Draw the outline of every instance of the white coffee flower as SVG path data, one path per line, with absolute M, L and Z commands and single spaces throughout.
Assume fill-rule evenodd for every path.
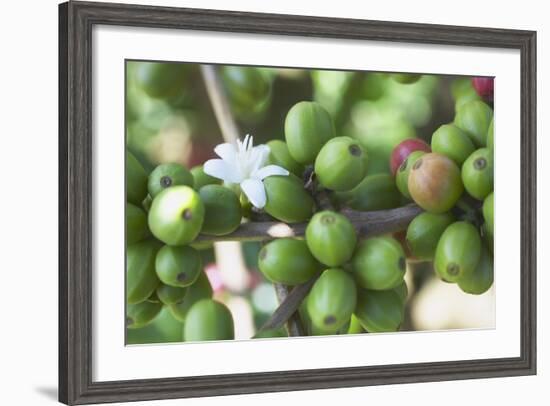
M 253 205 L 260 209 L 264 207 L 266 203 L 266 194 L 263 179 L 275 175 L 289 176 L 289 172 L 285 169 L 277 165 L 270 165 L 264 166 L 268 157 L 270 150 L 267 145 L 263 145 L 253 146 L 253 137 L 247 134 L 244 141 L 237 140 L 237 145 L 226 143 L 220 144 L 215 147 L 214 151 L 222 159 L 211 159 L 204 164 L 204 172 L 209 175 L 222 180 L 229 184 L 239 184 L 242 191 Z

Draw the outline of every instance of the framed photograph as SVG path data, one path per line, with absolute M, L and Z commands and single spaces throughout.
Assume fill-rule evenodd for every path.
M 525 375 L 536 374 L 536 32 L 527 31 L 70 1 L 59 6 L 59 400 L 68 405 Z

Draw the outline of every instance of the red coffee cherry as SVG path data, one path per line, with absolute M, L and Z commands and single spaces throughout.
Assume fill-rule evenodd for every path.
M 398 144 L 393 150 L 390 159 L 390 166 L 392 175 L 395 176 L 398 169 L 401 164 L 409 155 L 411 153 L 415 151 L 420 151 L 431 152 L 431 147 L 427 143 L 420 139 L 414 138 L 410 138 L 412 139 L 407 139 Z
M 472 80 L 472 84 L 478 95 L 486 101 L 493 101 L 494 89 L 494 78 L 490 77 L 473 77 Z

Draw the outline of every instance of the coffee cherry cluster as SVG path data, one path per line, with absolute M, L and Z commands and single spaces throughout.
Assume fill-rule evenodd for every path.
M 177 163 L 161 164 L 148 173 L 130 151 L 126 157 L 127 195 L 126 220 L 127 254 L 127 328 L 134 329 L 146 326 L 163 310 L 183 324 L 185 341 L 234 339 L 233 317 L 225 305 L 212 299 L 213 289 L 204 271 L 197 240 L 198 236 L 218 236 L 231 234 L 243 223 L 261 217 L 288 223 L 307 223 L 304 237 L 275 239 L 265 244 L 258 253 L 258 268 L 268 281 L 289 286 L 299 285 L 314 280 L 312 288 L 298 309 L 307 335 L 389 332 L 399 330 L 404 320 L 408 289 L 404 279 L 408 261 L 431 261 L 436 274 L 444 281 L 457 284 L 467 294 L 485 293 L 493 284 L 493 128 L 492 87 L 484 78 L 475 78 L 472 85 L 477 94 L 457 95 L 454 122 L 439 127 L 428 141 L 417 138 L 405 139 L 392 150 L 387 173 L 368 173 L 369 151 L 358 139 L 337 133 L 333 118 L 321 104 L 309 101 L 298 102 L 290 108 L 284 121 L 284 140 L 271 140 L 267 144 L 270 150 L 267 163 L 288 169 L 289 175 L 275 175 L 262 179 L 267 201 L 261 210 L 255 209 L 236 185 L 228 185 L 206 174 L 201 166 L 188 169 Z M 343 209 L 370 211 L 397 208 L 413 202 L 425 210 L 409 223 L 404 241 L 391 234 L 362 239 Z M 247 120 L 247 112 L 264 109 L 272 88 L 259 71 L 226 67 L 221 74 L 236 116 Z M 415 83 L 422 75 L 394 74 L 391 79 L 403 84 Z M 159 72 L 152 97 L 159 97 L 163 77 L 176 72 Z M 161 97 L 171 97 L 167 88 Z M 147 91 L 147 80 L 141 84 Z
M 190 341 L 232 339 L 234 335 L 233 321 L 230 313 L 224 305 L 213 300 L 213 285 L 204 270 L 210 251 L 212 244 L 196 241 L 197 236 L 219 236 L 232 233 L 240 224 L 249 207 L 242 203 L 235 188 L 222 186 L 221 181 L 206 174 L 201 165 L 188 169 L 176 162 L 162 164 L 151 170 L 135 157 L 154 162 L 172 160 L 183 163 L 186 159 L 180 152 L 190 151 L 189 134 L 177 133 L 174 152 L 162 150 L 159 156 L 150 155 L 148 150 L 171 124 L 173 117 L 188 124 L 193 110 L 199 111 L 202 105 L 193 82 L 200 82 L 198 65 L 175 63 L 129 62 L 127 66 L 127 145 L 136 155 L 128 151 L 126 157 L 126 230 L 127 252 L 126 289 L 127 294 L 126 319 L 129 343 L 159 340 L 159 331 L 148 337 L 146 326 L 156 330 L 170 330 L 160 332 L 161 339 L 182 340 Z M 219 69 L 225 92 L 235 116 L 242 120 L 257 120 L 260 115 L 266 112 L 271 100 L 272 79 L 260 69 L 226 66 Z M 210 151 L 207 140 L 204 147 L 193 148 L 194 159 L 201 163 Z M 287 218 L 303 217 L 303 213 L 287 211 Z
M 307 102 L 298 103 L 288 113 L 285 125 L 286 149 L 283 141 L 278 141 L 276 154 L 286 158 L 273 161 L 288 168 L 312 165 L 319 187 L 330 192 L 337 204 L 357 210 L 377 210 L 399 206 L 411 200 L 425 210 L 412 221 L 407 229 L 404 245 L 390 234 L 359 241 L 354 227 L 346 217 L 334 210 L 317 210 L 309 220 L 304 241 L 292 239 L 276 240 L 264 246 L 259 257 L 259 267 L 266 277 L 275 282 L 291 285 L 302 283 L 317 274 L 318 278 L 300 310 L 309 334 L 337 334 L 365 330 L 369 332 L 396 331 L 403 320 L 403 305 L 407 289 L 404 278 L 407 260 L 432 261 L 436 272 L 444 281 L 455 283 L 466 293 L 479 294 L 486 292 L 493 284 L 492 236 L 493 232 L 493 132 L 491 107 L 477 98 L 458 107 L 454 122 L 440 126 L 431 138 L 431 145 L 420 139 L 407 139 L 394 148 L 389 164 L 393 177 L 383 174 L 367 176 L 368 153 L 355 139 L 335 135 L 327 114 L 318 104 Z M 287 204 L 300 205 L 289 192 Z
M 493 112 L 490 106 L 480 100 L 471 100 L 457 107 L 454 122 L 440 126 L 431 137 L 431 148 L 425 143 L 414 140 L 407 140 L 396 146 L 392 155 L 391 167 L 399 165 L 395 178 L 397 187 L 405 197 L 413 201 L 425 210 L 409 224 L 406 235 L 406 243 L 413 259 L 425 261 L 434 261 L 434 269 L 443 281 L 455 283 L 466 293 L 479 294 L 486 292 L 493 284 L 493 165 Z M 488 84 L 479 94 L 488 100 L 492 100 L 492 84 L 490 97 L 487 90 Z M 475 78 L 473 83 L 486 83 L 485 78 Z
M 289 222 L 308 221 L 304 239 L 277 239 L 265 245 L 259 253 L 258 266 L 263 275 L 273 282 L 292 286 L 317 278 L 311 290 L 300 306 L 300 314 L 308 335 L 396 331 L 403 321 L 407 288 L 404 280 L 406 261 L 404 250 L 396 239 L 388 235 L 359 241 L 356 229 L 347 217 L 336 210 L 341 203 L 359 210 L 376 210 L 387 206 L 388 196 L 395 195 L 395 206 L 399 205 L 399 195 L 390 175 L 367 176 L 368 153 L 357 140 L 346 136 L 336 136 L 331 115 L 316 102 L 299 102 L 290 109 L 285 119 L 285 141 L 277 141 L 270 157 L 272 162 L 284 167 L 294 174 L 306 174 L 306 184 L 314 180 L 314 191 L 296 183 L 297 190 L 291 190 L 284 184 L 276 185 L 269 183 L 270 179 L 295 184 L 294 177 L 271 177 L 265 181 L 268 196 L 267 213 L 279 220 Z M 324 208 L 318 197 L 324 192 L 334 200 Z M 284 196 L 281 200 L 270 202 L 271 187 L 277 188 L 276 196 Z M 304 215 L 291 219 L 282 213 L 287 210 L 292 213 L 300 212 Z
M 201 166 L 188 170 L 181 165 L 174 163 L 158 165 L 149 175 L 131 153 L 127 152 L 126 162 L 127 186 L 126 228 L 127 232 L 127 272 L 126 276 L 127 324 L 128 329 L 140 328 L 150 323 L 161 311 L 163 307 L 167 308 L 175 319 L 184 324 L 183 339 L 193 341 L 234 339 L 233 319 L 230 312 L 224 305 L 212 299 L 213 290 L 204 271 L 201 256 L 191 245 L 199 234 L 210 235 L 223 235 L 231 233 L 240 225 L 242 217 L 241 202 L 234 191 L 221 185 L 218 180 L 205 174 Z

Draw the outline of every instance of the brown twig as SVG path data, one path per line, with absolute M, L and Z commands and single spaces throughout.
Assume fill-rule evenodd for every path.
M 263 331 L 273 329 L 278 329 L 286 323 L 286 329 L 289 336 L 305 336 L 305 330 L 303 323 L 297 311 L 300 304 L 311 288 L 317 278 L 316 277 L 303 284 L 296 286 L 291 291 L 289 287 L 278 283 L 274 284 L 277 297 L 280 305 L 270 318 L 258 331 Z
M 341 213 L 348 217 L 357 230 L 359 237 L 364 238 L 382 234 L 390 233 L 404 229 L 414 217 L 423 211 L 417 206 L 411 204 L 400 208 L 367 212 L 360 212 L 347 209 L 343 209 Z M 244 241 L 267 241 L 278 238 L 300 238 L 304 236 L 307 223 L 287 224 L 283 222 L 270 221 L 266 222 L 251 222 L 242 224 L 237 230 L 230 234 L 222 236 L 215 236 L 199 235 L 195 242 Z
M 225 141 L 235 143 L 239 138 L 240 133 L 232 114 L 230 108 L 227 98 L 224 91 L 222 82 L 216 67 L 212 65 L 201 65 L 201 72 L 205 86 L 213 108 L 219 126 L 223 137 Z

